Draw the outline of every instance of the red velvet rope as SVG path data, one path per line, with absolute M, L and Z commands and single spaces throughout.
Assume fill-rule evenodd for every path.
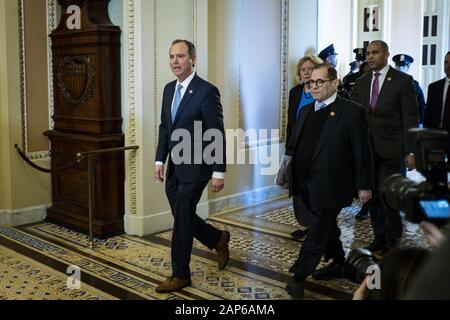
M 48 173 L 54 173 L 70 169 L 77 166 L 78 165 L 84 160 L 84 157 L 82 158 L 78 161 L 77 160 L 70 164 L 62 167 L 61 168 L 51 169 L 41 167 L 32 162 L 18 146 L 16 143 L 15 147 L 17 151 L 23 160 L 29 165 L 35 169 L 41 172 Z

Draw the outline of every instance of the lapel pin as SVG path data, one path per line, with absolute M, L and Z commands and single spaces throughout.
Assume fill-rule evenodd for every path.
M 336 113 L 335 112 L 331 112 L 330 115 L 330 116 L 335 117 L 336 115 Z
M 390 76 L 388 79 L 387 77 L 387 81 L 392 81 L 392 78 Z
M 192 94 L 193 92 L 193 90 L 191 90 L 190 89 L 189 94 Z

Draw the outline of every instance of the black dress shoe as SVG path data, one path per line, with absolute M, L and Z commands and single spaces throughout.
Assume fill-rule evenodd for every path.
M 303 299 L 304 297 L 304 280 L 299 280 L 294 278 L 294 279 L 289 282 L 286 286 L 285 289 L 289 295 L 297 299 Z
M 305 237 L 307 234 L 307 229 L 303 230 L 301 229 L 300 229 L 293 231 L 291 234 L 291 236 L 295 239 L 299 239 Z
M 312 275 L 313 279 L 318 280 L 330 280 L 335 279 L 344 278 L 343 266 L 341 263 L 337 263 L 333 261 L 332 263 L 322 268 L 315 271 Z
M 358 213 L 355 217 L 355 219 L 360 220 L 364 220 L 368 218 L 369 216 L 369 206 L 367 203 L 363 205 Z
M 368 246 L 363 248 L 372 252 L 373 253 L 381 251 L 382 253 L 385 249 L 386 250 L 387 247 L 385 242 L 380 242 L 374 241 Z

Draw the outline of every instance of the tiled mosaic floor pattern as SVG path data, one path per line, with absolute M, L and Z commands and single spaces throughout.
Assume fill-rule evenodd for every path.
M 50 261 L 54 261 L 64 266 L 75 265 L 80 267 L 83 273 L 108 285 L 129 293 L 135 298 L 155 300 L 202 299 L 264 300 L 291 299 L 284 290 L 285 282 L 290 276 L 288 269 L 297 258 L 302 242 L 291 239 L 290 233 L 298 228 L 294 217 L 291 199 L 280 198 L 256 206 L 212 215 L 210 222 L 218 228 L 227 230 L 231 232 L 230 253 L 231 261 L 225 270 L 218 272 L 214 254 L 207 254 L 207 249 L 194 240 L 194 250 L 191 261 L 192 285 L 181 291 L 169 294 L 159 294 L 155 292 L 156 286 L 171 274 L 170 243 L 171 231 L 164 232 L 146 239 L 123 235 L 104 240 L 95 240 L 95 251 L 86 249 L 88 236 L 51 223 L 42 223 L 17 229 L 0 226 L 0 238 L 37 253 Z M 113 299 L 118 298 L 82 282 L 81 290 L 66 290 L 67 275 L 10 249 L 0 244 L 0 299 Z M 366 245 L 373 239 L 369 220 L 355 222 L 354 215 L 360 210 L 357 202 L 351 207 L 345 208 L 338 218 L 342 234 L 341 238 L 345 250 Z M 306 299 L 333 299 L 338 296 L 349 298 L 357 286 L 346 279 L 331 281 L 316 281 L 308 279 L 309 286 L 306 291 Z M 429 247 L 418 226 L 405 222 L 402 244 Z
M 114 297 L 83 283 L 79 289 L 69 289 L 67 285 L 67 275 L 58 272 L 44 265 L 17 253 L 3 246 L 0 246 L 0 300 L 22 300 L 27 299 L 44 300 L 110 300 L 115 299 Z

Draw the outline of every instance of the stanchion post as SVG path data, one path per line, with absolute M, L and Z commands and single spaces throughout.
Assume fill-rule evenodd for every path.
M 93 232 L 93 212 L 94 208 L 93 204 L 93 200 L 95 196 L 95 163 L 94 159 L 95 155 L 90 154 L 88 157 L 88 177 L 89 191 L 88 195 L 89 199 L 88 198 L 89 205 L 88 203 L 89 209 L 89 249 L 92 250 L 94 249 Z

